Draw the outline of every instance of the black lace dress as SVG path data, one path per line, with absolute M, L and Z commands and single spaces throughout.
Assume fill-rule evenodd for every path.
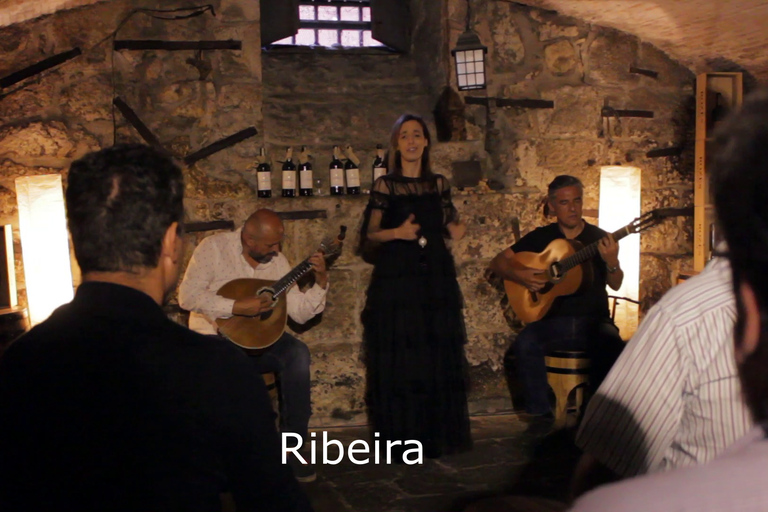
M 420 440 L 426 457 L 434 457 L 471 448 L 471 441 L 466 396 L 464 347 L 466 336 L 462 313 L 462 301 L 452 256 L 445 243 L 446 224 L 457 216 L 450 197 L 450 185 L 442 175 L 415 178 L 387 175 L 377 180 L 373 188 L 363 229 L 367 229 L 371 209 L 382 210 L 381 229 L 398 228 L 412 213 L 426 243 L 423 248 L 417 241 L 396 240 L 381 244 L 378 250 L 363 317 L 367 383 L 366 399 L 373 431 L 379 432 L 381 440 Z

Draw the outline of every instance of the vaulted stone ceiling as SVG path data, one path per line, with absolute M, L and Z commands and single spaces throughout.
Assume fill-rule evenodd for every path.
M 98 2 L 100 0 L 0 0 L 0 26 L 5 26 L 31 19 L 65 9 L 69 9 Z
M 612 27 L 632 34 L 655 45 L 696 72 L 712 70 L 735 70 L 742 68 L 762 82 L 768 78 L 768 1 L 764 0 L 516 0 L 521 3 L 552 10 L 596 24 Z M 0 0 L 0 26 L 10 25 L 60 10 L 95 3 L 100 0 Z
M 644 41 L 651 43 L 696 72 L 746 70 L 761 82 L 768 78 L 768 1 L 764 0 L 520 0 L 517 2 L 552 10 L 589 22 L 618 29 L 635 35 Z

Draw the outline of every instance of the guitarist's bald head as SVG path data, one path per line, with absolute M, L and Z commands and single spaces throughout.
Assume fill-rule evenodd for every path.
M 241 233 L 241 241 L 243 248 L 243 253 L 252 260 L 251 264 L 267 263 L 279 253 L 284 234 L 283 224 L 279 216 L 273 211 L 266 209 L 260 209 L 255 212 L 246 220 Z
M 249 216 L 245 223 L 244 227 L 251 236 L 260 238 L 266 235 L 272 235 L 280 233 L 284 230 L 281 218 L 274 211 L 267 209 L 259 209 Z

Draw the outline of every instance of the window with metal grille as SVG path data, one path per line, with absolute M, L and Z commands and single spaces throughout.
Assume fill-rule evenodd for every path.
M 326 47 L 380 47 L 385 45 L 372 38 L 371 29 L 371 11 L 370 0 L 299 0 L 299 29 L 296 35 L 275 41 L 274 45 L 318 46 Z

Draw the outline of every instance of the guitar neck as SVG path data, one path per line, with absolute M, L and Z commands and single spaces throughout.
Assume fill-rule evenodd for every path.
M 276 299 L 284 293 L 295 283 L 312 269 L 312 265 L 309 263 L 309 259 L 306 259 L 295 267 L 286 275 L 272 285 L 273 291 L 274 289 L 273 299 Z
M 588 260 L 598 254 L 598 241 L 592 243 L 568 257 L 559 262 L 559 266 L 562 272 L 566 272 Z M 621 228 L 613 233 L 611 234 L 616 242 L 633 232 L 629 230 L 630 225 Z
M 295 267 L 287 274 L 273 284 L 272 289 L 274 290 L 273 299 L 277 299 L 302 277 L 313 269 L 308 257 Z M 346 226 L 341 226 L 339 234 L 333 242 L 325 241 L 319 247 L 317 252 L 321 253 L 326 257 L 333 255 L 339 254 L 341 250 L 342 242 L 345 238 Z

